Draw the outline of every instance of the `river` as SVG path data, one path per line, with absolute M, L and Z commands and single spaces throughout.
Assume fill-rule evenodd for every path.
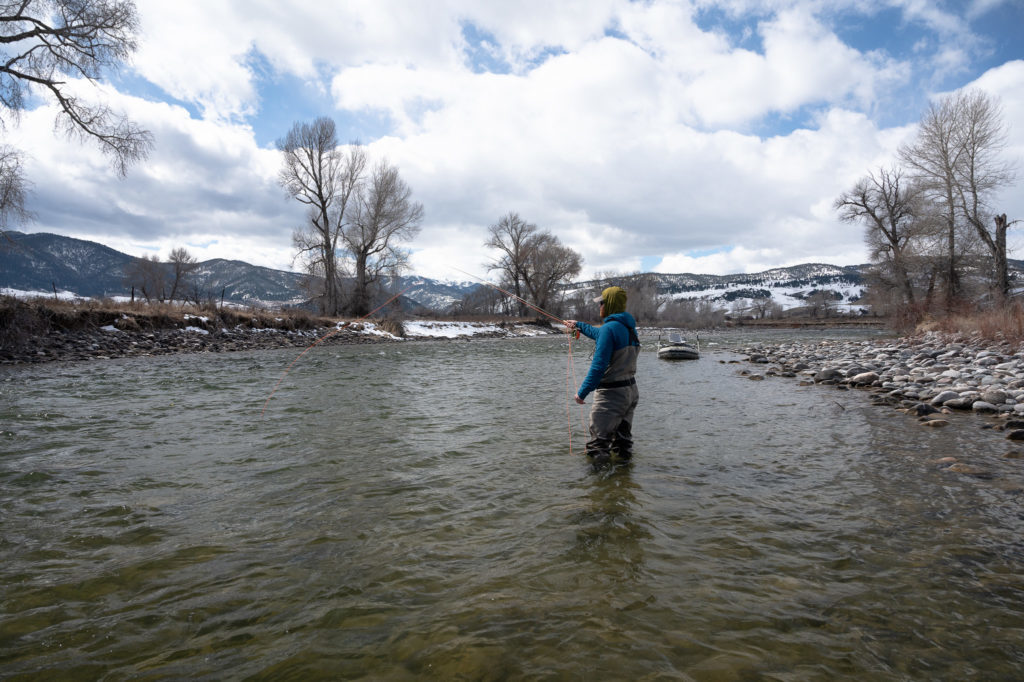
M 567 405 L 565 338 L 438 341 L 316 348 L 297 362 L 260 415 L 267 398 L 296 350 L 131 359 L 2 368 L 0 381 L 0 678 L 49 680 L 280 679 L 597 679 L 790 680 L 1021 679 L 1024 670 L 1024 460 L 1003 457 L 1014 447 L 969 414 L 947 429 L 927 429 L 895 410 L 870 405 L 866 392 L 800 385 L 793 379 L 749 380 L 734 349 L 746 336 L 706 336 L 701 360 L 673 363 L 657 359 L 651 337 L 639 362 L 634 463 L 595 475 L 582 456 L 584 408 Z M 952 455 L 986 468 L 983 477 L 951 473 L 935 461 Z M 573 343 L 576 383 L 585 373 L 592 342 Z

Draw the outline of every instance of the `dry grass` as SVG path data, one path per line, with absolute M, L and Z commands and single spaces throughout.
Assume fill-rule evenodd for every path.
M 1019 302 L 1015 301 L 1003 307 L 989 310 L 979 310 L 954 313 L 934 321 L 931 327 L 938 331 L 963 336 L 974 336 L 986 341 L 995 341 L 1015 343 L 1024 343 L 1024 309 Z
M 124 331 L 139 331 L 196 326 L 212 331 L 227 328 L 276 329 L 286 331 L 304 331 L 329 328 L 346 319 L 315 315 L 303 309 L 221 308 L 211 304 L 204 305 L 90 300 L 66 301 L 43 298 L 24 300 L 0 296 L 0 348 L 17 348 L 31 343 L 32 339 L 56 330 L 72 331 L 96 329 L 110 324 Z M 378 322 L 384 329 L 398 336 L 405 335 L 401 320 L 385 318 Z

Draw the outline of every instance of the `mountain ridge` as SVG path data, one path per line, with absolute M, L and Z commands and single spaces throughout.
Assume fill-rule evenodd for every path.
M 124 276 L 125 267 L 139 259 L 96 242 L 47 233 L 26 233 L 10 231 L 0 237 L 0 289 L 43 293 L 58 289 L 83 298 L 126 297 L 132 292 Z M 715 275 L 691 273 L 646 273 L 640 276 L 655 282 L 659 299 L 704 298 L 727 305 L 741 298 L 768 296 L 785 307 L 799 306 L 809 292 L 825 290 L 832 293 L 832 298 L 850 303 L 860 298 L 868 265 L 838 266 L 821 263 L 810 263 L 793 266 L 773 268 L 762 272 Z M 192 286 L 206 297 L 244 305 L 298 305 L 309 298 L 303 289 L 304 274 L 253 265 L 243 261 L 218 258 L 199 262 L 193 274 Z M 413 274 L 400 278 L 398 288 L 407 289 L 405 297 L 415 304 L 436 312 L 444 312 L 482 284 L 475 282 L 441 281 Z M 578 281 L 566 288 L 566 294 L 604 286 L 608 279 Z

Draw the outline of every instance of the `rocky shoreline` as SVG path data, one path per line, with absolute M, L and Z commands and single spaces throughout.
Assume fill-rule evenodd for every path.
M 455 339 L 474 337 L 523 336 L 543 332 L 522 329 L 536 325 L 517 324 L 506 327 L 490 324 L 431 322 L 416 323 L 419 329 L 427 328 L 427 333 L 403 335 L 401 326 L 388 325 L 388 331 L 371 322 L 355 323 L 343 328 L 320 326 L 308 329 L 289 329 L 241 324 L 229 328 L 220 325 L 218 320 L 202 316 L 184 315 L 180 326 L 140 327 L 134 319 L 126 316 L 115 320 L 112 324 L 76 329 L 51 329 L 45 333 L 32 335 L 20 343 L 0 348 L 0 365 L 16 365 L 62 361 L 80 361 L 195 353 L 216 353 L 284 348 L 304 348 L 318 342 L 324 346 L 385 343 L 442 338 Z M 436 327 L 437 333 L 430 333 L 430 327 Z
M 0 365 L 11 365 L 60 361 L 80 361 L 204 352 L 227 352 L 249 350 L 308 346 L 331 330 L 292 331 L 275 329 L 239 329 L 210 331 L 199 328 L 172 328 L 141 331 L 123 331 L 111 326 L 97 329 L 83 330 L 54 330 L 16 348 L 0 349 Z M 325 341 L 326 345 L 385 342 L 385 337 L 375 337 L 351 331 L 341 331 Z
M 821 384 L 872 391 L 872 403 L 897 408 L 918 419 L 923 426 L 936 428 L 948 425 L 954 412 L 968 412 L 993 416 L 991 427 L 1003 431 L 1008 440 L 1024 441 L 1024 348 L 1019 344 L 1006 342 L 989 343 L 977 338 L 967 338 L 933 332 L 903 338 L 857 341 L 792 342 L 773 345 L 752 345 L 740 349 L 750 363 L 769 365 L 764 374 L 748 373 L 750 379 L 780 376 L 800 379 L 802 385 Z

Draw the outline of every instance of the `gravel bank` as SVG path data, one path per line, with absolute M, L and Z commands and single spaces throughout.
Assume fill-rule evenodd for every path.
M 437 338 L 458 339 L 478 337 L 528 336 L 555 333 L 550 327 L 534 324 L 512 324 L 501 326 L 495 324 L 423 321 L 406 323 L 408 334 L 403 337 L 392 335 L 369 322 L 353 324 L 345 328 L 326 327 L 304 330 L 290 330 L 239 325 L 229 329 L 220 326 L 206 317 L 185 315 L 184 327 L 140 329 L 125 318 L 126 324 L 116 323 L 93 328 L 69 330 L 56 329 L 34 336 L 17 346 L 0 348 L 0 365 L 6 365 L 60 361 L 77 361 L 204 352 L 226 352 L 280 348 L 305 348 L 330 334 L 320 345 L 338 345 L 388 343 Z
M 1024 440 L 1024 351 L 1020 344 L 997 343 L 930 332 L 914 337 L 855 342 L 829 341 L 806 343 L 798 342 L 773 345 L 753 345 L 741 349 L 749 362 L 768 366 L 763 373 L 751 373 L 750 377 L 781 376 L 799 379 L 802 384 L 826 384 L 871 391 L 873 402 L 898 408 L 920 419 L 923 426 L 940 427 L 949 424 L 948 416 L 960 411 L 992 415 L 992 428 L 1004 430 L 1009 440 Z

